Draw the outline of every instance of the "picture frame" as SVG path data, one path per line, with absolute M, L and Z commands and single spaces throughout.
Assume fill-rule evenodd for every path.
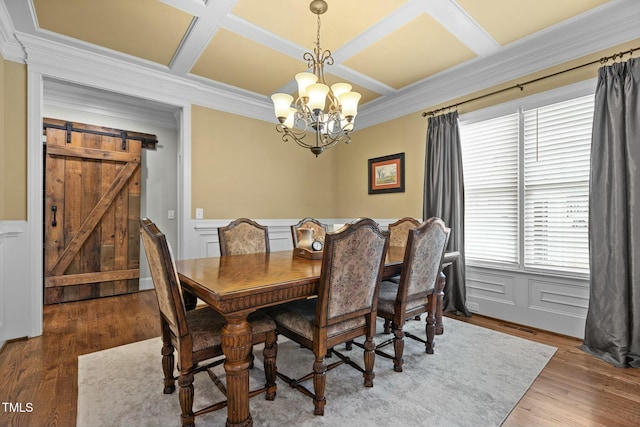
M 405 192 L 405 180 L 404 159 L 405 153 L 399 153 L 391 155 L 368 159 L 368 194 L 381 194 L 399 192 Z

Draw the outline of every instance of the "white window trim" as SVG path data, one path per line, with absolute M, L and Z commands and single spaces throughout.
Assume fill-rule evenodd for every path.
M 597 79 L 591 79 L 548 91 L 535 94 L 512 101 L 459 115 L 459 120 L 460 124 L 469 124 L 494 118 L 504 115 L 513 113 L 519 110 L 526 110 L 539 107 L 545 105 L 565 101 L 574 98 L 594 94 L 596 89 Z
M 530 109 L 571 99 L 594 94 L 596 89 L 597 79 L 594 78 L 559 88 L 536 94 L 483 109 L 474 111 L 460 115 L 459 120 L 460 125 L 470 124 L 491 119 L 516 112 L 522 117 L 524 110 Z M 524 239 L 521 233 L 524 228 L 524 181 L 519 178 L 518 187 L 519 212 L 518 231 L 518 261 L 516 265 L 493 262 L 476 262 L 469 260 L 466 265 L 475 267 L 534 274 L 542 276 L 550 276 L 558 278 L 576 279 L 589 279 L 589 273 L 575 273 L 559 270 L 550 270 L 524 266 Z M 519 177 L 523 176 L 524 161 L 519 161 Z M 524 144 L 519 144 L 519 159 L 523 158 Z M 524 130 L 521 125 L 519 138 L 522 142 Z

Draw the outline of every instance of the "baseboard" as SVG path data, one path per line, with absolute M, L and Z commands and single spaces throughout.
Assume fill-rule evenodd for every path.
M 152 279 L 150 278 L 140 278 L 139 281 L 139 290 L 141 291 L 146 290 L 150 290 L 154 289 L 154 285 Z
M 0 355 L 1 355 L 7 346 L 9 344 L 14 342 L 23 341 L 28 339 L 28 337 L 24 336 L 26 337 L 22 337 L 11 339 L 4 341 L 0 342 Z

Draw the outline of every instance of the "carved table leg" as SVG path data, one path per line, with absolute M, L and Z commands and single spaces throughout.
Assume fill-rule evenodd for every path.
M 443 328 L 442 318 L 443 312 L 443 304 L 444 290 L 446 282 L 446 276 L 441 271 L 439 277 L 436 283 L 435 291 L 436 301 L 435 326 L 435 335 L 442 335 L 444 331 Z
M 226 316 L 227 323 L 222 331 L 222 348 L 226 358 L 224 365 L 226 375 L 228 404 L 227 408 L 228 414 L 226 427 L 248 427 L 254 425 L 249 410 L 249 375 L 250 355 L 252 348 L 250 327 L 244 314 Z

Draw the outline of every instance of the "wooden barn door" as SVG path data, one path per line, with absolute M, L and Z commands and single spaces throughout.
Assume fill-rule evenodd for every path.
M 139 265 L 140 167 L 142 146 L 156 143 L 155 136 L 45 118 L 43 124 L 46 140 L 44 199 L 44 304 L 81 300 L 135 292 L 139 290 Z

